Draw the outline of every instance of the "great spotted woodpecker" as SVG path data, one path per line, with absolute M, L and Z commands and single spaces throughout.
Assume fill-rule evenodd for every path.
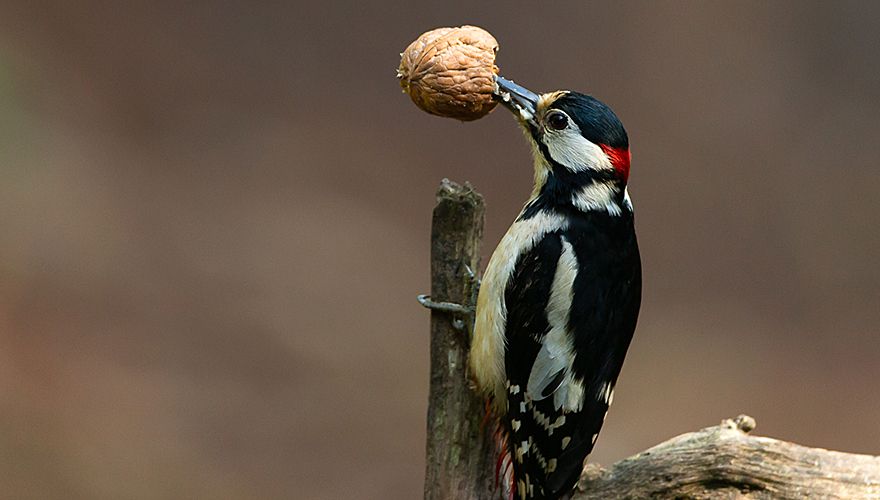
M 609 107 L 593 97 L 568 90 L 537 94 L 498 76 L 496 96 L 514 113 L 532 147 L 534 159 L 534 191 L 490 258 L 479 292 L 469 364 L 478 386 L 492 402 L 504 433 L 501 475 L 511 498 L 556 499 L 571 492 L 595 443 L 613 397 L 614 388 L 636 325 L 641 295 L 641 263 L 634 229 L 633 208 L 626 188 L 631 164 L 628 137 L 619 119 Z

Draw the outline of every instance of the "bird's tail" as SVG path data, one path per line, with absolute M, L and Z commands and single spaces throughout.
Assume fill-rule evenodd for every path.
M 516 492 L 513 467 L 512 456 L 509 445 L 509 435 L 503 422 L 494 414 L 491 400 L 487 400 L 485 410 L 484 418 L 482 424 L 484 430 L 491 429 L 491 433 L 495 446 L 495 451 L 497 455 L 495 470 L 495 487 L 497 491 L 500 487 L 501 498 L 505 500 L 514 500 L 514 496 Z

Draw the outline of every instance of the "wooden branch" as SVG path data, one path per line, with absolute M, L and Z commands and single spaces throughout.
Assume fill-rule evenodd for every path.
M 767 438 L 747 435 L 756 426 L 753 418 L 742 415 L 734 419 L 724 420 L 721 425 L 678 436 L 634 456 L 615 463 L 609 471 L 595 465 L 587 465 L 572 500 L 606 499 L 673 498 L 704 499 L 719 498 L 783 499 L 821 498 L 880 499 L 880 457 L 830 451 Z
M 571 500 L 612 499 L 707 499 L 711 498 L 790 499 L 815 498 L 880 499 L 880 457 L 830 451 L 747 434 L 756 426 L 753 418 L 742 416 L 724 421 L 721 425 L 678 436 L 605 469 L 595 464 L 587 465 Z M 495 486 L 495 452 L 491 436 L 483 423 L 484 405 L 470 387 L 467 369 L 469 334 L 454 328 L 454 322 L 468 321 L 453 304 L 469 304 L 471 291 L 465 264 L 476 272 L 482 233 L 484 208 L 482 197 L 467 185 L 463 187 L 444 180 L 438 192 L 432 227 L 432 300 L 450 303 L 444 310 L 433 310 L 431 320 L 431 377 L 428 416 L 428 431 L 425 499 L 495 499 L 501 497 Z

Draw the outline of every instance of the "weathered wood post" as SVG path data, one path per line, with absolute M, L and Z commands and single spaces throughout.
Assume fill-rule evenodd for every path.
M 425 489 L 425 500 L 481 500 L 491 498 L 494 482 L 493 450 L 489 434 L 484 428 L 485 406 L 469 387 L 467 366 L 472 317 L 437 310 L 433 310 L 431 317 L 430 389 L 427 425 L 427 459 Z M 467 305 L 471 300 L 475 280 L 468 278 L 468 268 L 478 274 L 484 214 L 483 197 L 466 184 L 462 186 L 444 179 L 437 193 L 437 202 L 433 212 L 431 236 L 431 300 Z

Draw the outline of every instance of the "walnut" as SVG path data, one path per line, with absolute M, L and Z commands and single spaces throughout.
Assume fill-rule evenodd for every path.
M 438 28 L 424 33 L 401 54 L 401 62 L 397 73 L 401 86 L 419 108 L 431 114 L 467 121 L 479 119 L 489 113 L 497 104 L 492 97 L 495 86 L 494 76 L 499 72 L 494 63 L 499 44 L 492 35 L 479 27 L 463 26 L 459 28 Z

